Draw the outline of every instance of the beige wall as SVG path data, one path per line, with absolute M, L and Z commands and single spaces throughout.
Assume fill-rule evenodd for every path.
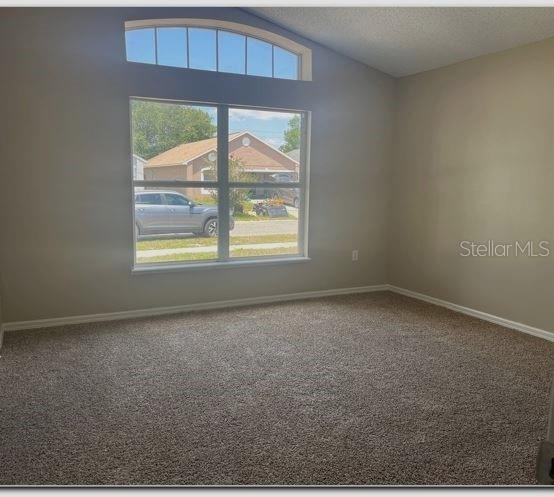
M 460 240 L 554 240 L 554 98 L 554 39 L 395 81 L 387 76 L 277 28 L 238 9 L 3 9 L 0 55 L 10 75 L 0 79 L 2 99 L 0 209 L 3 322 L 16 321 L 176 305 L 254 296 L 386 283 L 393 284 L 541 328 L 554 330 L 552 295 L 554 279 L 554 258 L 465 258 L 458 256 Z M 132 96 L 187 99 L 312 110 L 309 263 L 286 266 L 132 275 L 131 179 L 128 98 Z M 286 35 L 313 48 L 313 82 L 277 81 L 124 63 L 124 20 L 157 17 L 210 17 L 248 23 Z M 350 262 L 353 248 L 360 250 L 359 263 Z M 392 122 L 396 104 L 396 131 L 392 142 Z
M 390 234 L 390 282 L 395 285 L 554 332 L 554 97 L 554 39 L 461 63 L 399 80 L 394 152 Z M 550 240 L 552 253 L 548 258 L 466 258 L 458 256 L 460 240 L 490 240 L 500 241 L 533 240 Z
M 313 82 L 282 81 L 125 63 L 123 21 L 161 17 L 217 17 L 287 33 L 239 9 L 2 9 L 2 41 L 0 54 L 5 74 L 0 80 L 2 115 L 0 134 L 3 140 L 2 167 L 7 173 L 0 185 L 0 263 L 3 273 L 3 315 L 6 322 L 196 303 L 245 297 L 385 283 L 389 155 L 392 134 L 394 79 L 291 34 L 291 38 L 313 47 Z M 312 135 L 309 242 L 311 262 L 284 266 L 132 275 L 131 171 L 128 98 L 132 96 L 186 99 L 312 110 Z M 360 262 L 351 263 L 351 249 L 359 248 Z
M 3 340 L 3 336 L 4 334 L 3 329 L 3 325 L 2 306 L 2 297 L 0 292 L 0 349 L 2 348 Z

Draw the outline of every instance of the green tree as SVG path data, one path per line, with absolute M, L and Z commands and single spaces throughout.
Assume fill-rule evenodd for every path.
M 216 129 L 209 114 L 201 109 L 189 106 L 139 100 L 134 100 L 131 107 L 132 115 L 133 153 L 147 160 L 180 144 L 191 142 L 213 137 Z
M 284 139 L 285 143 L 279 147 L 281 152 L 286 153 L 296 149 L 300 149 L 300 125 L 301 127 L 300 115 L 297 114 L 288 121 L 288 127 L 284 134 Z
M 239 182 L 250 182 L 255 181 L 255 174 L 246 172 L 244 166 L 240 160 L 232 157 L 229 158 L 229 175 L 230 181 Z M 229 203 L 233 213 L 243 213 L 245 210 L 245 204 L 249 199 L 249 191 L 245 189 L 233 188 L 229 190 Z M 211 196 L 217 203 L 217 192 L 212 192 Z M 215 166 L 211 168 L 215 173 Z

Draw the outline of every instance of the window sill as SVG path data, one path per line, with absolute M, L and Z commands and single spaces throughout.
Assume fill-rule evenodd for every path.
M 155 265 L 148 265 L 134 266 L 132 270 L 132 274 L 146 274 L 185 271 L 229 268 L 241 268 L 255 266 L 269 266 L 290 264 L 308 262 L 312 259 L 308 257 L 298 256 L 288 257 L 266 259 L 258 259 L 234 260 L 226 262 L 222 262 L 218 261 L 202 263 L 173 264 Z

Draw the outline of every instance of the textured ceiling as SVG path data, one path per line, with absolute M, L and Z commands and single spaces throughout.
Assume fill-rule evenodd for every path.
M 248 10 L 281 26 L 357 60 L 394 76 L 404 76 L 435 68 L 554 36 L 554 8 L 487 7 L 469 8 L 357 7 L 256 7 Z

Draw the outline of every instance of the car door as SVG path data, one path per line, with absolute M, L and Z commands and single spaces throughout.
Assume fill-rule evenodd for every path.
M 141 193 L 136 195 L 135 210 L 135 217 L 142 231 L 150 233 L 160 233 L 169 232 L 171 227 L 169 221 L 168 210 L 161 193 L 149 192 L 147 193 Z
M 176 193 L 164 193 L 165 199 L 168 209 L 169 221 L 175 232 L 188 232 L 194 229 L 194 225 L 192 217 L 190 201 L 180 194 Z

